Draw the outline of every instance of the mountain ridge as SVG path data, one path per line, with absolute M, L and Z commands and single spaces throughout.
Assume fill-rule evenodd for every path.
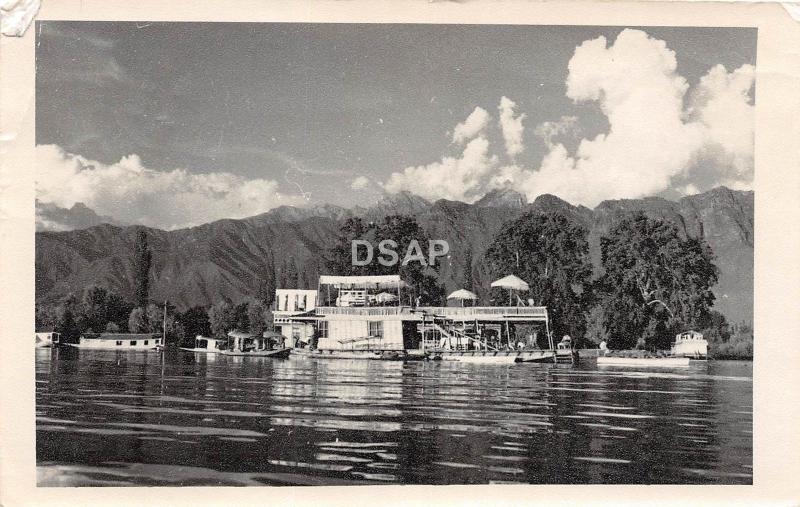
M 440 200 L 432 203 L 412 194 L 388 196 L 373 207 L 350 210 L 330 205 L 315 207 L 310 213 L 295 212 L 300 208 L 284 209 L 242 219 L 224 219 L 190 228 L 168 231 L 140 226 L 97 225 L 81 230 L 36 233 L 36 302 L 55 302 L 68 293 L 95 283 L 114 289 L 129 298 L 132 293 L 132 252 L 136 231 L 147 229 L 154 260 L 151 276 L 151 295 L 158 300 L 169 299 L 181 308 L 199 305 L 207 306 L 221 299 L 239 301 L 255 294 L 259 280 L 273 266 L 279 283 L 293 262 L 303 284 L 314 288 L 318 275 L 324 272 L 323 252 L 335 241 L 342 220 L 357 215 L 369 221 L 377 221 L 389 214 L 404 213 L 414 215 L 429 237 L 448 240 L 452 254 L 441 270 L 439 279 L 449 291 L 463 285 L 465 267 L 462 262 L 468 249 L 474 261 L 473 274 L 477 286 L 489 285 L 480 265 L 480 259 L 492 238 L 503 224 L 526 212 L 563 212 L 580 221 L 589 231 L 590 252 L 597 273 L 599 267 L 599 238 L 629 213 L 640 211 L 650 216 L 669 219 L 677 224 L 682 235 L 705 238 L 714 250 L 720 270 L 720 281 L 714 289 L 719 309 L 732 321 L 752 320 L 753 272 L 753 193 L 719 187 L 704 193 L 671 201 L 660 198 L 631 199 L 604 201 L 593 209 L 573 205 L 555 196 L 543 195 L 517 208 L 515 198 L 494 200 L 502 204 L 495 206 Z

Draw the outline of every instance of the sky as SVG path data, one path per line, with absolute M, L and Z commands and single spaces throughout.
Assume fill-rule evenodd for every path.
M 512 188 L 530 199 L 549 192 L 570 202 L 593 207 L 603 200 L 660 195 L 671 199 L 723 185 L 739 189 L 752 188 L 756 29 L 720 28 L 365 24 L 37 22 L 36 82 L 37 200 L 67 208 L 78 202 L 119 221 L 173 229 L 221 219 L 252 216 L 281 205 L 367 205 L 385 195 L 407 190 L 433 201 L 441 198 L 473 202 L 492 189 Z

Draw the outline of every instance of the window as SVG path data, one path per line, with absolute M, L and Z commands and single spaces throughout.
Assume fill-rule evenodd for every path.
M 160 343 L 160 339 L 157 339 L 153 342 L 157 345 Z
M 149 340 L 145 340 L 144 343 L 145 347 L 146 346 L 149 344 Z
M 130 340 L 130 346 L 135 346 L 137 345 L 137 341 L 136 340 L 132 340 L 131 342 Z
M 370 321 L 369 324 L 369 333 L 368 333 L 370 337 L 376 337 L 383 338 L 383 321 Z
M 328 321 L 319 321 L 318 326 L 319 337 L 322 338 L 328 338 L 329 336 L 329 332 Z
M 117 342 L 116 340 L 116 345 L 119 346 L 123 345 L 122 344 L 122 341 L 118 340 Z

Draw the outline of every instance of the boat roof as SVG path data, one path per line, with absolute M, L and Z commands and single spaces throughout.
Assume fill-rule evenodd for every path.
M 88 338 L 110 340 L 127 340 L 150 339 L 161 336 L 159 334 L 151 333 L 101 333 L 97 334 L 87 333 L 82 336 Z
M 347 276 L 320 275 L 319 282 L 320 285 L 332 285 L 339 289 L 360 288 L 387 289 L 395 289 L 404 287 L 407 284 L 401 279 L 399 275 L 379 275 Z

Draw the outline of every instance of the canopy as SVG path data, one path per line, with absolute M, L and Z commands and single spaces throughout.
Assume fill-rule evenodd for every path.
M 332 285 L 340 289 L 361 289 L 365 288 L 376 289 L 395 289 L 404 287 L 407 284 L 397 275 L 352 276 L 342 276 L 320 275 L 319 282 L 320 285 Z
M 253 338 L 256 336 L 250 333 L 247 333 L 236 330 L 232 331 L 231 331 L 226 335 L 232 338 L 246 339 L 247 338 Z
M 529 290 L 529 285 L 524 281 L 518 277 L 514 275 L 509 275 L 491 283 L 491 287 L 498 287 L 515 290 L 521 291 L 525 291 Z
M 262 337 L 268 339 L 270 339 L 274 341 L 282 341 L 284 340 L 284 336 L 280 333 L 274 332 L 276 331 L 271 331 L 267 330 L 262 333 Z
M 386 292 L 378 293 L 375 297 L 376 301 L 381 302 L 385 302 L 396 301 L 399 297 L 395 294 L 390 293 Z
M 477 300 L 478 296 L 472 292 L 465 289 L 460 289 L 455 291 L 448 295 L 447 299 L 471 300 Z

